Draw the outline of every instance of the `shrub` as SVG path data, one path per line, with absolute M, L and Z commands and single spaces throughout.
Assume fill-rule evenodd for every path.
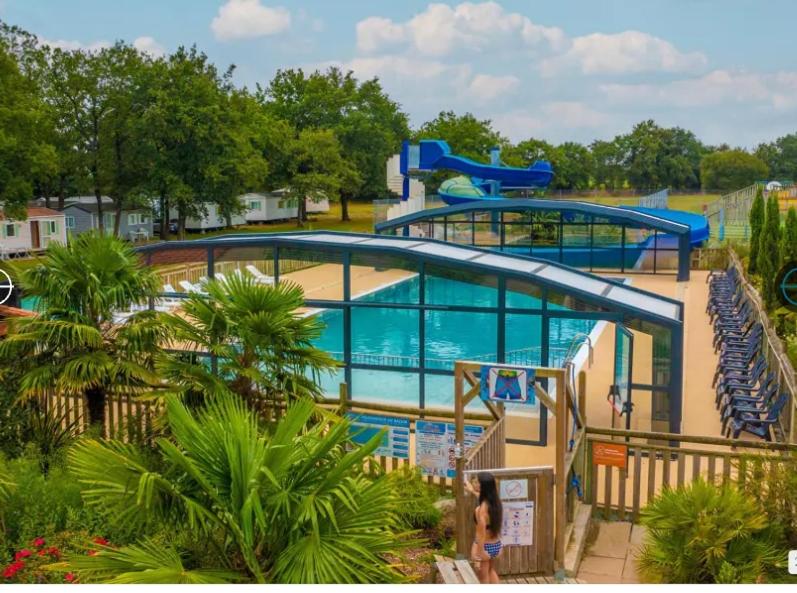
M 63 531 L 93 530 L 108 535 L 106 524 L 98 514 L 83 503 L 81 486 L 63 465 L 54 465 L 46 477 L 41 471 L 41 459 L 29 449 L 25 455 L 6 464 L 7 477 L 16 485 L 4 504 L 5 546 L 0 552 L 0 559 L 8 552 L 25 547 L 37 537 L 51 539 Z
M 441 520 L 441 511 L 434 506 L 438 497 L 435 489 L 424 481 L 419 468 L 415 467 L 404 466 L 400 470 L 392 472 L 389 476 L 394 486 L 397 498 L 401 501 L 399 515 L 402 521 L 411 529 L 427 529 L 436 527 Z
M 76 577 L 66 566 L 59 562 L 66 554 L 79 554 L 92 555 L 109 544 L 107 539 L 97 536 L 92 536 L 86 531 L 78 532 L 62 532 L 51 538 L 37 536 L 25 545 L 18 547 L 7 561 L 0 565 L 0 584 L 52 584 L 77 582 Z
M 758 271 L 758 256 L 761 231 L 764 223 L 765 213 L 765 207 L 763 195 L 763 188 L 759 185 L 750 212 L 749 219 L 751 231 L 750 244 L 750 249 L 749 272 L 755 275 Z
M 753 583 L 784 573 L 787 558 L 785 544 L 776 527 L 772 527 L 766 514 L 755 497 L 749 495 L 733 486 L 718 486 L 700 480 L 679 489 L 665 489 L 642 510 L 642 522 L 648 529 L 647 537 L 639 555 L 639 572 L 646 581 L 665 583 Z

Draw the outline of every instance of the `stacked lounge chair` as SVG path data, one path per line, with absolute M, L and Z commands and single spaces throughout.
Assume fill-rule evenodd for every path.
M 781 393 L 776 374 L 769 366 L 766 358 L 762 353 L 764 331 L 761 323 L 755 320 L 752 306 L 746 297 L 739 273 L 735 267 L 729 267 L 728 271 L 710 273 L 708 280 L 710 284 L 709 299 L 706 311 L 714 328 L 714 346 L 719 355 L 719 360 L 713 381 L 716 391 L 715 404 L 721 415 L 722 430 L 725 435 L 737 438 L 743 433 L 748 433 L 769 441 L 773 439 L 773 430 L 788 399 L 787 394 Z

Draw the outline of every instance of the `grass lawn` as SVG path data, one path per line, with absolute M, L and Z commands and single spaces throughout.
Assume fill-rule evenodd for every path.
M 670 209 L 687 211 L 702 214 L 704 205 L 707 205 L 715 201 L 720 197 L 719 194 L 686 194 L 684 195 L 670 195 L 668 203 Z M 638 197 L 616 197 L 608 196 L 606 197 L 589 198 L 584 200 L 600 204 L 615 206 L 634 206 L 638 205 Z
M 351 220 L 341 223 L 340 216 L 341 210 L 339 202 L 330 204 L 330 212 L 322 214 L 311 214 L 303 227 L 299 227 L 295 221 L 249 225 L 238 227 L 234 230 L 226 229 L 204 233 L 186 233 L 186 239 L 204 238 L 233 233 L 271 233 L 297 231 L 325 230 L 368 233 L 373 231 L 373 204 L 369 202 L 349 202 L 349 215 Z

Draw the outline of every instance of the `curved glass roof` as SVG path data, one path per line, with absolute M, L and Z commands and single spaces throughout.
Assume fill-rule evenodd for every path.
M 663 323 L 669 326 L 682 324 L 683 307 L 681 302 L 632 287 L 599 276 L 545 260 L 516 254 L 499 254 L 492 250 L 455 245 L 436 240 L 322 231 L 278 234 L 239 234 L 201 240 L 163 242 L 140 247 L 136 250 L 144 254 L 178 249 L 193 248 L 274 246 L 297 247 L 313 244 L 318 251 L 335 250 L 397 254 L 410 259 L 427 261 L 473 271 L 490 272 L 555 289 L 561 293 L 570 294 L 604 308 L 621 312 L 640 319 Z
M 452 206 L 424 210 L 380 223 L 375 226 L 376 233 L 381 233 L 419 222 L 463 213 L 496 211 L 513 212 L 542 211 L 571 212 L 591 215 L 608 219 L 619 224 L 631 224 L 678 235 L 689 235 L 690 229 L 688 225 L 675 222 L 644 212 L 624 208 L 577 201 L 541 199 L 507 199 L 501 200 L 489 199 Z

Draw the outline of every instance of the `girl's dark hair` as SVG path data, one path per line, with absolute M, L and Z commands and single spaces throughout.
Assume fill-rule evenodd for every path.
M 477 477 L 480 486 L 479 495 L 479 504 L 487 502 L 489 518 L 489 530 L 492 536 L 499 536 L 502 526 L 502 504 L 498 494 L 497 484 L 494 476 L 488 472 L 480 472 Z

